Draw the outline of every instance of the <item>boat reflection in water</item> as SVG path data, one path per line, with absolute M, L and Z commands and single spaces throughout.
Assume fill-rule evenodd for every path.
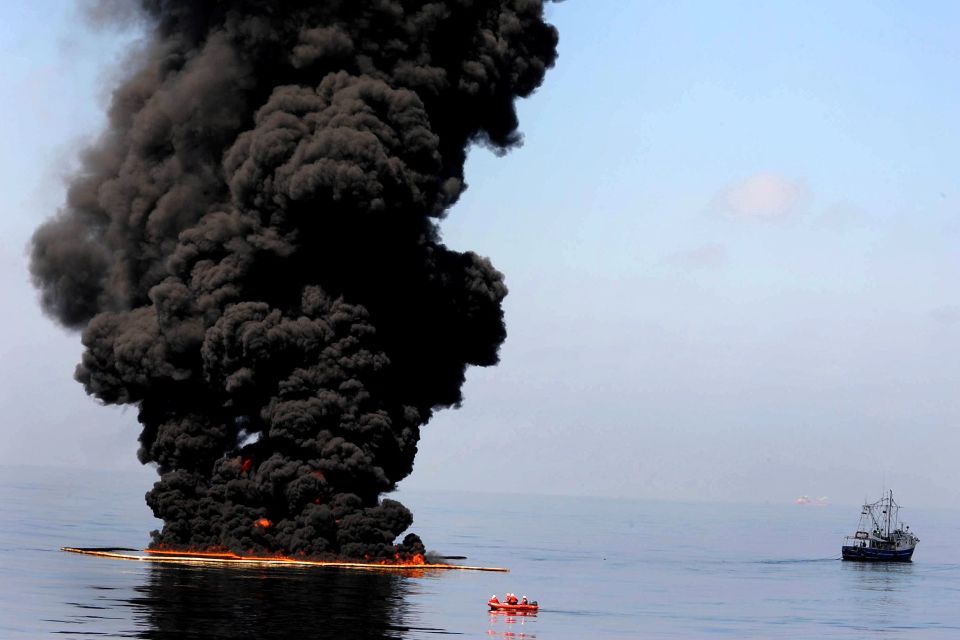
M 276 569 L 251 569 L 169 566 L 151 566 L 145 584 L 135 589 L 136 595 L 128 600 L 137 627 L 134 638 L 256 638 L 262 640 L 275 638 L 324 639 L 398 637 L 410 629 L 403 624 L 407 617 L 405 597 L 410 587 L 410 579 L 402 575 L 344 570 Z
M 917 572 L 913 563 L 893 562 L 845 562 L 843 566 L 844 574 L 850 579 L 846 582 L 842 597 L 851 606 L 867 615 L 882 629 L 906 629 L 902 613 L 909 610 L 914 603 L 912 595 L 922 588 L 925 576 Z
M 514 639 L 533 639 L 537 638 L 535 631 L 536 614 L 522 615 L 493 611 L 489 611 L 489 627 L 487 633 L 488 637 L 494 637 Z

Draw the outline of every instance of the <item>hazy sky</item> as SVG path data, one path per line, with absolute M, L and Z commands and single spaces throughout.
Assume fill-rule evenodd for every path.
M 927 2 L 919 9 L 892 2 L 624 2 L 620 0 L 571 0 L 548 10 L 561 35 L 560 60 L 539 92 L 519 106 L 525 146 L 503 159 L 475 148 L 466 169 L 470 188 L 442 226 L 448 244 L 488 255 L 507 278 L 507 339 L 497 368 L 470 370 L 463 408 L 443 412 L 425 428 L 414 472 L 401 486 L 682 499 L 788 502 L 802 494 L 853 503 L 890 485 L 906 505 L 960 506 L 960 288 L 960 72 L 960 4 Z M 71 377 L 81 351 L 78 339 L 41 315 L 26 270 L 25 249 L 32 229 L 63 202 L 63 180 L 84 141 L 96 136 L 129 33 L 93 32 L 81 24 L 75 6 L 63 0 L 0 4 L 0 140 L 0 193 L 0 283 L 5 313 L 0 323 L 0 401 L 4 410 L 0 463 L 136 469 L 137 411 L 99 407 Z

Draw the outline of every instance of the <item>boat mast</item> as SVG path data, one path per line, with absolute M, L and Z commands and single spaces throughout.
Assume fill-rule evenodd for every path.
M 886 509 L 887 521 L 886 532 L 886 536 L 889 540 L 890 534 L 891 518 L 892 504 L 893 506 L 892 495 L 892 490 L 890 490 L 888 504 Z

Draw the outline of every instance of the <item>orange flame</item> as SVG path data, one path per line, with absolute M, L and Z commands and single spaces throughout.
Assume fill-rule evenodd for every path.
M 395 553 L 392 560 L 381 560 L 376 563 L 377 564 L 385 566 L 414 566 L 426 564 L 426 558 L 421 554 L 416 554 L 406 557 L 401 556 L 399 553 Z M 365 560 L 369 560 L 369 558 L 365 556 Z
M 272 522 L 266 518 L 261 518 L 256 520 L 254 524 L 259 527 L 266 529 L 272 526 Z

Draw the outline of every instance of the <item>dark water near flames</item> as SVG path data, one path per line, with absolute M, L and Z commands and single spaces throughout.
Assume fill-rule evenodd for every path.
M 858 507 L 799 507 L 791 504 L 732 506 L 447 493 L 401 493 L 418 518 L 415 528 L 433 550 L 470 557 L 468 563 L 511 567 L 509 574 L 455 572 L 417 577 L 330 570 L 250 570 L 172 567 L 85 557 L 59 552 L 59 546 L 143 546 L 154 523 L 141 499 L 147 483 L 137 475 L 0 468 L 0 638 L 5 640 L 53 636 L 87 638 L 432 638 L 439 636 L 522 638 L 875 638 L 960 638 L 960 560 L 954 540 L 960 521 L 957 512 L 905 509 L 903 515 L 922 539 L 913 564 L 891 566 L 844 563 L 837 559 L 841 537 L 857 523 Z M 510 590 L 539 600 L 543 610 L 534 618 L 488 615 L 484 604 L 489 595 Z

